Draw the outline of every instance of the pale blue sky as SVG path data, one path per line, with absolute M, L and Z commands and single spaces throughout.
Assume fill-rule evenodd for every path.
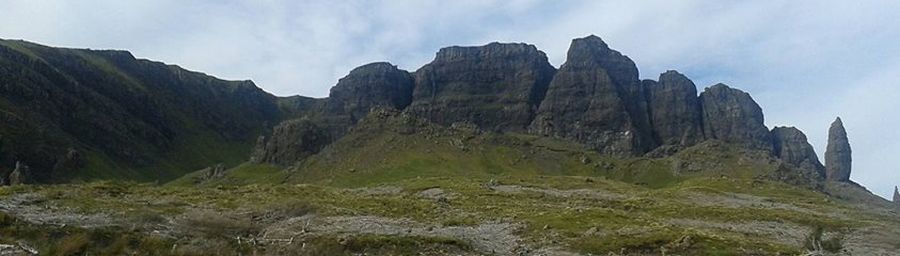
M 262 88 L 277 95 L 326 96 L 329 88 L 352 68 L 373 61 L 390 61 L 411 72 L 432 59 L 439 48 L 451 45 L 481 45 L 494 41 L 531 43 L 547 53 L 553 65 L 560 66 L 571 38 L 595 34 L 634 60 L 640 69 L 642 78 L 655 78 L 666 69 L 676 69 L 692 78 L 700 89 L 720 81 L 751 93 L 765 111 L 768 126 L 794 125 L 805 132 L 822 157 L 829 124 L 838 114 L 844 119 L 854 151 L 853 179 L 886 198 L 900 182 L 900 131 L 900 30 L 900 1 L 543 1 L 329 1 L 196 1 L 162 0 L 54 1 L 4 0 L 0 12 L 0 38 L 22 39 L 55 46 L 103 49 L 127 49 L 139 57 L 167 62 L 227 79 L 252 79 Z

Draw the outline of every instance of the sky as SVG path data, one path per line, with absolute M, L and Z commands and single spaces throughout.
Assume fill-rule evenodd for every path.
M 441 47 L 456 45 L 483 45 L 494 41 L 532 43 L 547 54 L 554 67 L 563 64 L 570 39 L 594 34 L 635 61 L 644 79 L 656 79 L 660 73 L 674 68 L 695 81 L 699 90 L 719 82 L 748 91 L 764 109 L 767 126 L 794 126 L 804 131 L 823 162 L 828 126 L 839 115 L 849 133 L 854 159 L 851 179 L 888 199 L 900 177 L 900 77 L 900 1 L 806 1 L 735 1 L 729 0 L 689 1 L 501 0 L 405 1 L 324 0 L 320 1 L 266 0 L 254 1 L 112 0 L 3 0 L 0 15 L 0 38 L 26 40 L 59 47 L 130 50 L 136 57 L 162 61 L 230 80 L 252 80 L 260 87 L 278 96 L 301 95 L 325 98 L 330 88 L 353 68 L 370 62 L 387 61 L 412 72 L 430 61 Z

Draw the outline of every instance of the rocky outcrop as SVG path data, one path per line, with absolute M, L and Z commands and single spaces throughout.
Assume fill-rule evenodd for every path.
M 676 71 L 670 70 L 660 75 L 659 82 L 645 79 L 644 84 L 646 89 L 650 121 L 652 125 L 654 137 L 660 145 L 692 146 L 704 140 L 702 118 L 702 112 L 695 84 L 689 79 Z
M 450 47 L 441 49 L 433 61 L 415 72 L 416 86 L 413 95 L 413 101 L 408 110 L 415 115 L 425 118 L 439 124 L 448 126 L 457 122 L 470 122 L 485 130 L 498 131 L 524 131 L 533 118 L 535 110 L 541 101 L 554 74 L 555 70 L 549 63 L 545 54 L 532 45 L 524 44 L 492 43 L 481 47 Z
M 627 57 L 612 49 L 598 37 L 590 36 L 572 41 L 566 61 L 554 76 L 536 116 L 530 127 L 530 131 L 537 134 L 568 139 L 585 144 L 605 154 L 626 156 L 643 154 L 655 146 L 652 138 L 643 90 L 638 79 L 638 72 L 634 62 Z
M 329 96 L 325 102 L 322 117 L 324 121 L 334 133 L 333 137 L 339 137 L 354 124 L 367 115 L 371 108 L 382 106 L 403 109 L 411 103 L 413 90 L 415 82 L 411 74 L 389 63 L 383 62 L 377 62 L 357 67 L 346 76 L 340 79 L 336 86 L 331 89 Z
M 10 174 L 8 180 L 9 185 L 13 185 L 30 184 L 32 183 L 31 174 L 30 168 L 25 163 L 21 162 L 17 162 L 14 170 Z
M 411 74 L 389 63 L 377 62 L 358 67 L 342 78 L 331 90 L 328 98 L 318 99 L 295 97 L 282 101 L 283 105 L 287 105 L 293 119 L 283 122 L 274 128 L 270 137 L 260 136 L 258 140 L 250 161 L 287 165 L 304 159 L 310 155 L 314 154 L 333 141 L 343 136 L 372 109 L 384 107 L 389 108 L 405 108 L 411 103 L 414 80 Z
M 717 139 L 726 142 L 741 145 L 751 149 L 755 149 L 769 151 L 773 150 L 771 134 L 764 124 L 764 117 L 761 109 L 748 93 L 727 86 L 723 84 L 717 84 L 706 89 L 700 95 L 700 101 L 703 112 L 703 125 L 705 134 L 708 139 Z
M 775 127 L 772 132 L 774 151 L 774 155 L 779 158 L 784 162 L 794 167 L 809 170 L 815 171 L 821 178 L 825 178 L 825 169 L 819 160 L 813 147 L 808 142 L 807 138 L 803 132 L 796 128 L 792 127 Z
M 283 122 L 275 127 L 269 140 L 265 141 L 263 148 L 255 150 L 254 155 L 250 158 L 255 162 L 288 165 L 304 159 L 309 156 L 318 152 L 332 141 L 328 132 L 309 119 L 298 119 Z M 259 140 L 258 144 L 263 144 Z
M 201 174 L 202 174 L 201 180 L 206 181 L 211 180 L 223 177 L 226 175 L 226 169 L 222 163 L 220 163 L 213 166 L 208 167 L 202 170 Z
M 829 130 L 828 142 L 825 155 L 827 179 L 833 181 L 847 182 L 850 181 L 851 167 L 852 158 L 851 155 L 852 151 L 849 142 L 846 131 L 843 125 L 842 120 L 838 117 L 832 124 Z

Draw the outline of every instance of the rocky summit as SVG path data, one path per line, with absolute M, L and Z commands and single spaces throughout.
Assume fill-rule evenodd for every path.
M 250 81 L 227 81 L 167 64 L 136 58 L 124 51 L 54 48 L 21 41 L 0 41 L 0 255 L 744 255 L 900 255 L 900 194 L 895 187 L 893 204 L 850 180 L 851 152 L 847 133 L 839 117 L 830 128 L 824 166 L 803 131 L 794 127 L 766 127 L 764 113 L 748 92 L 720 83 L 699 90 L 688 76 L 673 69 L 643 80 L 634 61 L 594 35 L 571 40 L 565 62 L 556 69 L 536 46 L 523 43 L 491 43 L 479 46 L 453 46 L 439 49 L 431 62 L 411 72 L 387 62 L 374 62 L 352 69 L 332 87 L 327 98 L 271 96 Z

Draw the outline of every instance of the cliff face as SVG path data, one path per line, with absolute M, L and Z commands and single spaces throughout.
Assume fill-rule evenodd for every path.
M 642 88 L 638 79 L 638 72 L 635 65 L 629 58 L 610 48 L 596 36 L 589 37 L 573 40 L 569 50 L 566 63 L 562 65 L 550 84 L 546 95 L 531 126 L 530 132 L 538 134 L 568 139 L 589 145 L 601 152 L 616 155 L 639 155 L 649 151 L 654 146 Z
M 481 47 L 449 47 L 440 50 L 433 61 L 416 71 L 416 85 L 413 95 L 413 102 L 409 108 L 410 112 L 439 124 L 450 125 L 457 122 L 467 122 L 472 123 L 485 130 L 498 131 L 524 131 L 533 118 L 535 110 L 543 98 L 555 70 L 549 63 L 545 54 L 532 45 L 492 43 Z
M 387 107 L 402 109 L 409 105 L 412 101 L 412 93 L 414 86 L 414 79 L 407 71 L 401 70 L 389 63 L 383 62 L 369 64 L 356 68 L 338 82 L 331 90 L 329 97 L 325 100 L 323 110 L 318 114 L 323 123 L 331 132 L 333 137 L 340 137 L 351 127 L 368 114 L 369 110 L 374 107 Z
M 776 127 L 771 131 L 774 142 L 774 150 L 775 156 L 780 158 L 786 163 L 798 168 L 815 171 L 821 179 L 825 177 L 825 167 L 820 163 L 812 146 L 808 143 L 807 138 L 803 132 L 796 128 L 792 127 Z
M 659 144 L 666 145 L 690 146 L 700 142 L 704 139 L 702 117 L 703 112 L 697 94 L 697 89 L 693 82 L 685 76 L 675 71 L 668 71 L 660 75 L 658 82 L 649 80 L 644 82 L 647 92 L 648 107 L 655 138 Z
M 771 134 L 764 124 L 764 119 L 761 107 L 745 92 L 731 88 L 723 84 L 718 84 L 704 90 L 700 97 L 701 107 L 703 111 L 703 126 L 707 138 L 720 140 L 730 143 L 739 144 L 749 148 L 769 151 L 773 150 Z
M 127 52 L 53 48 L 21 41 L 0 41 L 0 132 L 3 142 L 0 146 L 0 169 L 10 169 L 19 161 L 30 167 L 30 172 L 36 182 L 61 182 L 73 178 L 125 178 L 149 180 L 173 178 L 216 162 L 236 162 L 232 158 L 244 156 L 250 151 L 253 138 L 263 129 L 264 124 L 278 119 L 279 113 L 274 97 L 247 81 L 226 81 L 161 63 L 137 59 Z M 89 174 L 81 172 L 86 165 L 91 167 Z

